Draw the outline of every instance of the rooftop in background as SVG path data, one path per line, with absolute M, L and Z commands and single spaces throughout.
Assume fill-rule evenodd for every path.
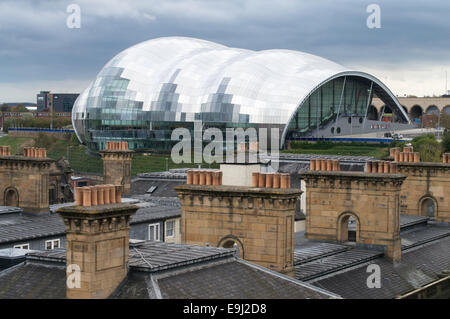
M 313 241 L 304 238 L 304 232 L 295 233 L 294 267 L 296 274 L 296 278 L 340 295 L 345 298 L 394 298 L 439 279 L 441 274 L 450 269 L 450 225 L 431 221 L 427 217 L 408 215 L 400 215 L 402 251 L 402 261 L 396 264 L 385 258 L 382 250 L 378 250 L 374 247 L 367 247 L 353 243 L 348 244 Z M 378 264 L 381 268 L 382 280 L 381 289 L 371 289 L 366 286 L 367 275 L 367 268 L 368 264 Z
M 49 213 L 43 213 L 39 215 L 24 214 L 20 208 L 0 206 L 0 244 L 4 245 L 10 243 L 15 243 L 23 241 L 52 236 L 61 236 L 65 234 L 65 228 L 63 220 L 58 214 L 54 213 L 58 208 L 65 206 L 71 206 L 75 204 L 73 202 L 63 204 L 51 205 Z M 122 198 L 122 203 L 138 203 L 137 206 L 141 206 L 133 216 L 130 223 L 131 225 L 139 223 L 149 222 L 157 220 L 181 217 L 181 212 L 177 206 L 171 205 L 164 205 L 164 202 L 155 204 L 141 203 L 138 200 L 126 198 Z
M 175 186 L 186 184 L 187 172 L 190 168 L 183 168 L 179 169 L 170 169 L 169 171 L 149 173 L 144 173 L 138 174 L 138 177 L 132 180 L 131 185 L 130 196 L 134 198 L 138 198 L 142 200 L 152 200 L 158 198 L 177 198 L 177 194 L 174 190 Z
M 231 249 L 151 242 L 144 242 L 130 245 L 130 268 L 128 276 L 110 297 L 121 299 L 137 298 L 142 299 L 180 298 L 185 299 L 204 299 L 217 298 L 221 299 L 252 298 L 268 299 L 285 298 L 303 299 L 310 298 L 319 299 L 338 298 L 340 297 L 321 289 L 269 270 L 249 263 L 235 257 L 235 251 Z M 0 273 L 0 298 L 65 298 L 66 289 L 65 250 L 55 250 L 30 253 L 25 262 Z M 31 285 L 34 289 L 23 289 Z

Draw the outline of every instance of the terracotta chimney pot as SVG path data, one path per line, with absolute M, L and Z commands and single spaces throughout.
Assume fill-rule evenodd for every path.
M 212 185 L 215 186 L 219 186 L 219 171 L 213 171 L 212 174 Z
M 206 185 L 210 185 L 214 184 L 212 182 L 212 172 L 210 171 L 206 171 L 205 173 L 206 181 Z
M 378 169 L 378 173 L 383 173 L 384 171 L 384 166 L 383 162 L 379 161 L 378 163 L 377 161 Z
M 206 172 L 203 170 L 202 169 L 199 173 L 199 184 L 202 185 L 206 185 Z
M 109 187 L 105 185 L 102 185 L 103 193 L 104 204 L 107 205 L 111 203 L 110 198 L 110 196 Z
M 281 177 L 280 173 L 275 173 L 273 176 L 273 186 L 271 187 L 276 188 L 280 188 L 280 175 Z
M 187 184 L 189 185 L 193 184 L 193 172 L 192 170 L 188 170 L 187 173 Z
M 83 206 L 91 206 L 91 192 L 90 187 L 84 187 L 82 188 L 83 196 Z
M 95 187 L 91 187 L 91 205 L 94 206 L 98 205 L 98 188 L 94 186 Z
M 197 170 L 193 170 L 193 183 L 191 184 L 196 185 L 200 184 L 199 183 L 199 171 Z
M 333 170 L 332 161 L 333 160 L 326 160 L 326 169 L 327 171 L 331 171 Z
M 389 162 L 386 161 L 383 163 L 384 169 L 383 173 L 385 174 L 389 174 Z
M 260 188 L 264 188 L 265 187 L 265 183 L 266 175 L 267 174 L 261 173 L 259 175 L 258 187 Z
M 268 188 L 272 188 L 273 186 L 273 174 L 269 173 L 270 174 L 266 174 L 266 183 L 265 187 Z
M 253 172 L 252 175 L 252 187 L 258 187 L 259 178 L 259 174 L 261 173 L 257 172 Z
M 110 202 L 112 203 L 116 203 L 116 187 L 114 185 L 110 185 L 109 188 Z
M 326 160 L 322 160 L 324 159 L 320 160 L 320 170 L 322 171 L 326 171 Z
M 288 182 L 289 184 L 288 178 L 289 174 L 283 173 L 281 174 L 280 183 L 280 187 L 281 189 L 285 189 L 288 188 Z
M 75 187 L 75 205 L 78 206 L 82 206 L 83 204 L 83 192 L 81 187 Z

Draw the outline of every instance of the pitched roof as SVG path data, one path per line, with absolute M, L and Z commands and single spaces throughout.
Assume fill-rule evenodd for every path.
M 450 269 L 450 229 L 447 224 L 430 221 L 425 217 L 401 215 L 402 261 L 395 263 L 385 258 L 383 251 L 362 249 L 361 246 L 345 244 L 315 241 L 311 241 L 304 238 L 304 232 L 295 233 L 294 267 L 296 274 L 296 278 L 340 295 L 344 298 L 392 298 L 410 291 L 437 280 L 440 273 Z M 366 282 L 368 277 L 367 268 L 368 264 L 378 264 L 381 268 L 382 285 L 380 289 L 368 288 Z
M 132 244 L 130 248 L 130 272 L 126 279 L 110 297 L 115 298 L 168 298 L 172 299 L 179 298 L 218 298 L 222 299 L 237 298 L 338 298 L 340 297 L 321 289 L 267 269 L 247 262 L 234 257 L 235 251 L 230 249 L 154 242 L 145 242 L 137 244 Z M 43 251 L 30 253 L 26 261 L 0 273 L 0 298 L 64 298 L 66 293 L 65 250 L 59 249 L 52 251 Z
M 42 264 L 31 262 L 25 262 L 0 272 L 0 299 L 54 299 L 65 298 L 66 286 L 66 274 L 65 265 L 55 265 L 49 266 Z
M 60 236 L 65 234 L 65 226 L 61 217 L 55 213 L 42 213 L 38 215 L 27 214 L 23 214 L 18 209 L 9 213 L 0 214 L 0 243 L 16 242 L 59 235 Z M 135 215 L 133 215 L 130 223 L 131 225 L 141 223 L 171 218 L 175 218 L 181 216 L 181 211 L 179 207 L 175 206 L 154 205 L 139 208 Z M 7 211 L 5 207 L 2 212 Z
M 220 299 L 239 299 L 243 298 L 250 299 L 258 298 L 271 299 L 325 299 L 338 297 L 327 292 L 318 290 L 301 282 L 273 272 L 261 267 L 239 260 L 232 259 L 227 262 L 219 263 L 208 267 L 160 278 L 155 279 L 160 290 L 162 298 L 179 299 L 203 299 L 207 298 Z
M 345 270 L 319 280 L 309 282 L 314 285 L 338 294 L 345 298 L 362 298 L 366 299 L 389 298 L 394 298 L 437 280 L 439 274 L 450 268 L 450 237 L 449 237 L 418 247 L 403 252 L 402 257 L 402 261 L 397 263 L 382 258 L 378 258 L 367 263 L 354 268 Z M 367 268 L 368 264 L 375 264 L 380 266 L 381 274 L 381 288 L 368 288 L 366 282 L 368 277 Z

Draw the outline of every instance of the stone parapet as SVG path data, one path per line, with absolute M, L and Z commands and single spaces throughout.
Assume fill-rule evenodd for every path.
M 406 177 L 401 174 L 368 173 L 362 172 L 308 171 L 300 173 L 300 177 L 305 181 L 306 189 L 306 226 L 305 237 L 311 239 L 344 242 L 348 240 L 348 222 L 350 217 L 356 221 L 356 242 L 367 245 L 385 245 L 385 255 L 392 260 L 400 260 L 401 256 L 399 199 L 401 186 Z
M 44 157 L 27 157 L 19 155 L 4 155 L 0 157 L 0 205 L 11 206 L 16 206 L 22 208 L 28 213 L 35 213 L 48 212 L 49 208 L 49 186 L 51 165 L 55 160 Z
M 411 163 L 402 162 L 397 164 L 399 173 L 404 174 L 407 178 L 403 185 L 400 196 L 401 200 L 401 213 L 404 214 L 427 216 L 427 201 L 433 203 L 434 211 L 434 216 L 428 215 L 437 221 L 444 222 L 450 222 L 450 163 L 425 162 Z
M 204 245 L 208 244 L 220 247 L 232 248 L 236 244 L 242 258 L 276 271 L 294 276 L 293 262 L 294 240 L 294 219 L 296 202 L 301 194 L 301 190 L 295 189 L 257 188 L 241 186 L 222 186 L 185 185 L 174 187 L 180 199 L 182 214 L 182 243 Z

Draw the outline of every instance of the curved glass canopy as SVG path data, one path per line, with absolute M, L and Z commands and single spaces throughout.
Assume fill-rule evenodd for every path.
M 301 52 L 285 50 L 272 50 L 258 51 L 230 48 L 215 43 L 197 39 L 178 37 L 166 37 L 143 42 L 123 51 L 109 61 L 89 86 L 78 98 L 73 108 L 72 119 L 78 138 L 93 151 L 103 149 L 108 140 L 127 140 L 131 149 L 171 149 L 171 131 L 178 127 L 186 127 L 192 130 L 194 121 L 202 121 L 204 127 L 275 127 L 280 129 L 281 144 L 288 138 L 301 135 L 306 136 L 319 127 L 346 114 L 363 114 L 374 95 L 380 97 L 394 111 L 397 122 L 409 122 L 408 118 L 393 94 L 379 80 L 368 74 L 348 69 L 320 57 Z

